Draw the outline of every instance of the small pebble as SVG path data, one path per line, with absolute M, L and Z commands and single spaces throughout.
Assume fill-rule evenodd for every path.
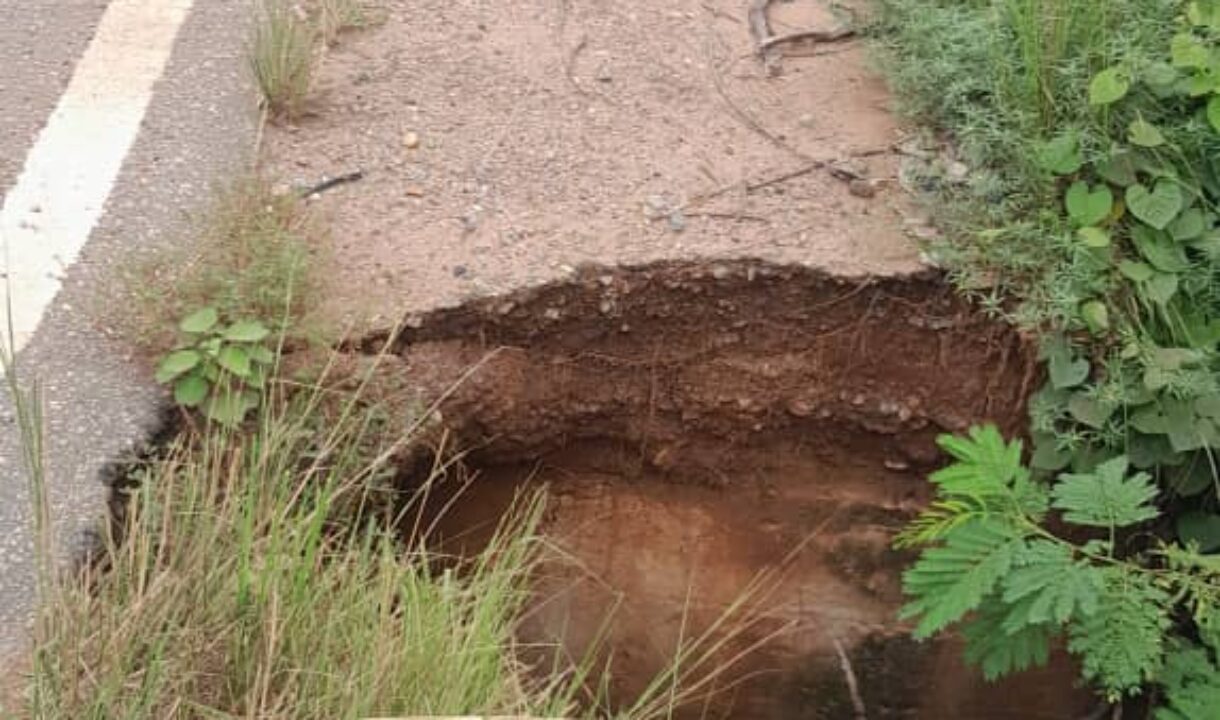
M 404 134 L 403 144 L 408 149 L 417 149 L 420 145 L 420 137 L 415 131 L 409 131 Z
M 687 224 L 685 216 L 682 211 L 676 209 L 670 213 L 668 217 L 669 227 L 672 232 L 678 233 L 683 232 L 686 228 Z
M 876 195 L 876 188 L 869 181 L 858 179 L 852 180 L 849 184 L 849 192 L 854 196 L 867 199 L 872 198 Z
M 463 265 L 457 265 L 452 268 L 452 272 L 453 276 L 457 278 L 461 278 L 467 275 L 468 271 L 467 267 Z

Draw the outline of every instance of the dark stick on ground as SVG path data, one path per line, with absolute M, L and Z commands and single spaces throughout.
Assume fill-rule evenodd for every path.
M 312 196 L 329 190 L 341 185 L 358 181 L 364 177 L 364 170 L 356 170 L 356 171 L 325 180 L 300 192 L 301 196 L 307 198 Z

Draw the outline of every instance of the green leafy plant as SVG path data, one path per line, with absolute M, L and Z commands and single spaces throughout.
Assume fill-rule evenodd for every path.
M 990 679 L 1046 662 L 1053 640 L 1066 638 L 1068 650 L 1080 658 L 1083 675 L 1111 700 L 1141 692 L 1148 682 L 1162 685 L 1169 702 L 1161 717 L 1171 718 L 1220 692 L 1220 676 L 1203 671 L 1214 666 L 1220 609 L 1220 560 L 1200 554 L 1192 547 L 1141 538 L 1132 532 L 1159 518 L 1159 491 L 1150 474 L 1132 470 L 1129 459 L 1119 455 L 1086 472 L 1061 474 L 1053 484 L 1039 482 L 1022 461 L 1022 442 L 1006 442 L 995 427 L 972 428 L 968 437 L 942 436 L 940 444 L 954 462 L 930 477 L 937 489 L 936 501 L 896 539 L 899 546 L 924 548 L 919 560 L 904 574 L 904 586 L 911 599 L 902 616 L 916 620 L 915 637 L 923 639 L 961 622 L 968 660 L 978 663 Z M 1052 519 L 1062 531 L 1050 531 Z
M 969 492 L 959 492 L 953 473 L 962 473 L 964 446 L 946 441 L 956 469 L 935 477 L 941 496 L 902 539 L 908 544 L 931 544 L 909 578 L 910 612 L 923 636 L 963 619 L 970 654 L 991 676 L 1014 671 L 1043 658 L 1050 638 L 1061 636 L 1082 660 L 1084 675 L 1110 698 L 1159 684 L 1160 718 L 1206 717 L 1199 709 L 1214 695 L 1216 632 L 1212 627 L 1220 541 L 1220 153 L 1220 1 L 1036 0 L 882 0 L 882 24 L 891 78 L 915 118 L 950 135 L 973 172 L 964 186 L 937 188 L 932 196 L 946 239 L 931 249 L 962 287 L 992 311 L 1041 335 L 1047 382 L 1030 401 L 1032 451 L 1026 468 L 1011 445 L 999 456 L 999 436 L 962 441 L 990 447 L 992 466 L 978 465 Z M 1044 571 L 1047 585 L 1034 591 L 1018 585 Z M 1002 466 L 1007 474 L 994 475 L 983 493 L 976 478 Z M 956 598 L 940 605 L 936 591 Z
M 156 380 L 162 384 L 172 384 L 175 401 L 185 408 L 200 408 L 208 419 L 227 426 L 235 426 L 241 423 L 250 411 L 259 406 L 268 375 L 277 356 L 265 343 L 271 332 L 261 323 L 253 320 L 238 320 L 229 324 L 222 323 L 219 312 L 210 306 L 192 313 L 180 322 L 179 329 L 183 337 L 182 342 L 162 359 L 156 372 Z

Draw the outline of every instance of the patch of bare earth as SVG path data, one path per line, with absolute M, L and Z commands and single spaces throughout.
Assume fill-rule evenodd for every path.
M 782 45 L 776 74 L 769 74 L 755 51 L 744 0 L 513 0 L 384 0 L 385 24 L 342 37 L 323 62 L 312 113 L 294 126 L 269 130 L 265 156 L 273 175 L 302 186 L 360 169 L 365 177 L 319 196 L 316 202 L 333 221 L 335 261 L 327 291 L 332 318 L 392 325 L 404 310 L 426 309 L 564 277 L 582 263 L 618 264 L 689 258 L 750 257 L 807 265 L 846 275 L 905 273 L 917 268 L 917 251 L 902 233 L 901 196 L 895 185 L 897 132 L 883 83 L 868 70 L 864 47 L 856 41 Z M 774 33 L 836 28 L 845 22 L 814 0 L 773 3 L 770 17 Z

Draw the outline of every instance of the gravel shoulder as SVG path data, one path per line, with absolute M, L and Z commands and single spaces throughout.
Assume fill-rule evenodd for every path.
M 669 259 L 755 258 L 814 267 L 847 276 L 903 274 L 919 270 L 918 250 L 904 232 L 904 220 L 912 215 L 897 184 L 899 133 L 884 85 L 871 71 L 861 41 L 784 45 L 773 76 L 755 54 L 743 3 L 733 0 L 626 1 L 609 3 L 533 0 L 509 3 L 388 0 L 383 25 L 344 35 L 324 60 L 311 113 L 294 125 L 268 131 L 265 161 L 274 176 L 301 187 L 361 169 L 365 177 L 314 199 L 334 230 L 326 293 L 330 321 L 385 326 L 402 315 L 562 278 L 583 264 L 636 264 Z M 775 34 L 838 27 L 843 21 L 815 0 L 773 4 L 771 18 Z

